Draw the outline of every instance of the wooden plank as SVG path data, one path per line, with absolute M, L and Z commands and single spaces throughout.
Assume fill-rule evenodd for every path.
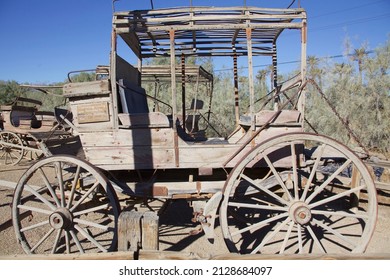
M 377 181 L 374 182 L 377 189 L 385 190 L 390 191 L 390 183 L 385 183 Z
M 276 255 L 260 254 L 251 254 L 243 255 L 230 253 L 226 254 L 217 255 L 207 254 L 201 254 L 190 252 L 177 252 L 167 251 L 159 252 L 149 251 L 149 252 L 141 250 L 138 256 L 139 260 L 156 260 L 160 259 L 169 260 L 386 260 L 390 259 L 390 253 L 372 254 L 306 254 L 286 255 L 282 255 L 274 254 Z
M 128 62 L 118 55 L 116 55 L 116 79 L 118 80 L 123 79 L 130 83 L 134 84 L 139 86 L 139 76 L 140 74 L 137 68 L 136 68 L 130 64 Z
M 125 211 L 120 214 L 118 221 L 118 251 L 138 251 L 141 245 L 141 223 L 142 213 L 135 211 Z
M 63 95 L 66 97 L 70 98 L 82 96 L 101 95 L 105 95 L 110 93 L 110 85 L 108 80 L 102 80 L 98 81 L 87 82 L 73 83 L 69 83 L 64 85 L 63 89 L 64 93 Z
M 97 253 L 75 254 L 40 254 L 20 255 L 14 254 L 16 255 L 0 255 L 0 260 L 135 260 L 135 252 L 129 251 L 121 252 Z
M 164 168 L 173 167 L 174 153 L 172 148 L 156 147 L 149 146 L 128 147 L 106 147 L 84 147 L 85 156 L 88 161 L 96 165 L 103 165 L 107 164 L 112 165 L 117 165 L 117 170 L 121 169 L 123 165 L 132 165 L 134 169 Z
M 202 6 L 198 7 L 191 7 L 190 11 L 194 12 L 205 12 L 214 13 L 221 12 L 225 13 L 229 11 L 235 11 L 241 13 L 242 10 L 246 10 L 251 11 L 255 13 L 265 14 L 269 13 L 274 14 L 288 14 L 293 15 L 303 13 L 305 9 L 299 8 L 291 8 L 287 9 L 281 8 L 268 8 L 240 6 L 226 7 L 217 7 Z M 169 15 L 175 13 L 183 13 L 190 12 L 188 7 L 176 7 L 176 8 L 149 10 L 144 11 L 148 13 L 148 15 L 153 16 L 168 14 Z M 135 13 L 139 14 L 143 11 L 138 11 L 130 12 L 124 11 L 120 12 L 120 11 L 115 13 L 115 15 L 120 16 L 129 16 Z
M 147 29 L 140 27 L 134 31 L 138 32 L 154 31 L 153 32 L 159 31 L 163 31 L 168 32 L 172 30 L 189 31 L 195 30 L 204 31 L 220 29 L 221 30 L 230 30 L 245 29 L 249 26 L 247 24 L 230 24 L 223 25 L 223 24 L 216 25 L 200 24 L 195 26 L 187 25 L 180 25 L 158 26 L 148 26 Z M 273 24 L 258 23 L 256 24 L 254 23 L 250 25 L 253 29 L 302 29 L 302 23 L 271 23 Z M 125 33 L 129 33 L 129 27 L 117 27 L 116 30 L 118 34 Z
M 96 134 L 92 132 L 93 133 L 80 133 L 80 137 L 83 147 L 87 148 L 94 147 L 106 147 L 131 148 L 140 146 L 157 147 L 164 147 L 166 148 L 173 147 L 173 132 L 171 128 L 151 129 L 138 128 L 136 129 L 120 129 L 117 131 L 103 131 L 99 133 L 99 141 L 96 141 Z
M 21 255 L 0 255 L 0 260 L 390 260 L 390 253 L 381 253 L 375 254 L 371 253 L 367 254 L 310 254 L 282 255 L 252 254 L 242 255 L 230 253 L 218 255 L 206 254 L 201 254 L 190 252 L 157 251 L 147 251 L 141 250 L 137 253 L 130 251 L 121 252 L 99 253 L 73 254 L 57 254 L 45 255 L 41 254 Z
M 169 128 L 170 126 L 169 120 L 168 120 L 167 116 L 159 112 L 149 112 L 151 113 L 129 114 L 118 114 L 120 121 L 123 126 L 123 128 L 160 128 L 158 127 L 165 128 Z
M 144 213 L 142 219 L 141 225 L 142 249 L 145 250 L 158 250 L 159 248 L 159 229 L 158 231 L 159 223 L 159 218 L 156 212 L 151 212 L 149 211 Z
M 118 251 L 137 251 L 141 248 L 145 250 L 158 250 L 159 246 L 159 237 L 158 232 L 159 218 L 155 212 L 138 212 L 133 210 L 131 211 L 125 211 L 120 214 L 118 222 Z

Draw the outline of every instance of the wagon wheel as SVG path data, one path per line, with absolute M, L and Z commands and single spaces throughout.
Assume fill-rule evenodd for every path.
M 109 182 L 102 173 L 88 163 L 72 156 L 62 156 L 58 155 L 43 159 L 32 165 L 20 179 L 15 190 L 12 206 L 13 223 L 15 230 L 16 236 L 24 251 L 29 254 L 36 253 L 44 254 L 65 253 L 103 252 L 115 250 L 117 235 L 117 221 L 120 210 L 116 194 Z
M 9 132 L 3 131 L 1 132 L 0 133 L 0 164 L 3 165 L 15 165 L 19 163 L 23 157 L 24 154 L 23 143 L 20 137 L 16 134 L 12 132 Z
M 30 134 L 26 134 L 22 139 L 23 143 L 24 141 L 24 146 L 34 148 L 34 150 L 30 150 L 25 152 L 25 158 L 29 158 L 29 160 L 37 160 L 41 158 L 44 154 L 37 143 L 39 143 L 40 140 L 36 137 L 35 136 Z
M 220 209 L 220 220 L 224 239 L 230 251 L 242 253 L 285 254 L 310 253 L 359 253 L 364 252 L 374 231 L 377 215 L 376 191 L 372 178 L 362 161 L 345 146 L 327 137 L 308 133 L 296 133 L 283 135 L 267 140 L 250 151 L 234 168 L 225 184 L 224 197 Z M 254 162 L 264 167 L 256 173 L 250 168 Z M 318 146 L 315 152 L 307 150 Z

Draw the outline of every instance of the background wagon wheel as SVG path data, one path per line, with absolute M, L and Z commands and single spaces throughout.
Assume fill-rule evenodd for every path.
M 268 140 L 257 146 L 244 157 L 231 172 L 224 188 L 224 197 L 220 209 L 220 220 L 224 238 L 230 251 L 242 253 L 285 254 L 308 253 L 359 253 L 364 252 L 374 231 L 377 215 L 376 190 L 372 179 L 367 169 L 361 160 L 345 146 L 325 136 L 303 133 L 295 133 L 282 135 Z M 249 168 L 255 163 L 264 167 L 254 172 L 254 168 Z
M 24 154 L 23 143 L 20 137 L 16 134 L 12 132 L 3 131 L 1 132 L 0 133 L 0 165 L 15 165 L 19 163 L 23 157 Z M 12 146 L 11 146 L 7 144 L 12 144 Z
M 53 156 L 41 160 L 31 166 L 21 178 L 16 187 L 12 204 L 12 216 L 16 237 L 26 253 L 30 254 L 35 253 L 47 254 L 56 253 L 106 252 L 116 249 L 117 229 L 117 221 L 120 210 L 116 194 L 111 185 L 102 173 L 88 163 L 77 158 L 69 156 Z

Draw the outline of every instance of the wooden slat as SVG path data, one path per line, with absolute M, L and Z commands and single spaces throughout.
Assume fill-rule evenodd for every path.
M 141 246 L 143 250 L 158 250 L 159 248 L 159 217 L 158 217 L 156 212 L 144 212 L 143 215 L 141 222 L 141 236 L 142 244 Z
M 0 255 L 0 260 L 135 260 L 135 253 L 131 251 L 127 251 L 125 252 L 120 252 L 98 253 L 76 254 L 53 254 L 49 255 L 43 254 L 19 255 Z
M 105 95 L 109 93 L 110 93 L 110 85 L 108 80 L 101 80 L 99 81 L 86 82 L 76 83 L 69 83 L 65 85 L 64 84 L 63 90 L 64 88 L 64 96 L 67 97 L 90 96 L 88 95 Z
M 249 255 L 229 254 L 213 255 L 208 253 L 203 254 L 188 252 L 158 251 L 148 251 L 140 250 L 137 258 L 135 252 L 130 251 L 122 252 L 100 253 L 75 254 L 51 255 L 34 254 L 32 255 L 0 255 L 0 260 L 137 260 L 135 259 L 142 260 L 390 260 L 390 253 L 366 254 L 317 254 L 309 255 L 305 254 L 287 255 L 247 254 Z

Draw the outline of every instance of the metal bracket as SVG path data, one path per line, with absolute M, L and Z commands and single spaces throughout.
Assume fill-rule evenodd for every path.
M 214 231 L 215 221 L 220 202 L 222 198 L 222 193 L 223 192 L 219 191 L 212 196 L 208 201 L 193 201 L 194 217 L 194 221 L 199 222 L 208 240 L 213 244 L 215 234 Z

